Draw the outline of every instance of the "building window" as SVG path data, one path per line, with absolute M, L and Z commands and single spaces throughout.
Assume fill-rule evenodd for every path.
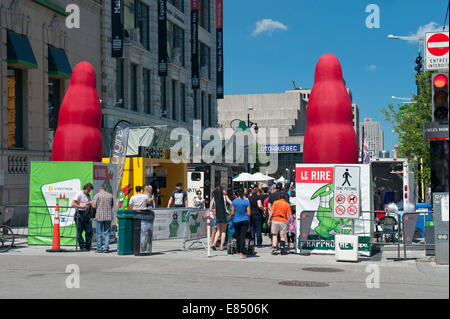
M 184 83 L 180 84 L 180 95 L 181 113 L 181 118 L 183 122 L 186 122 L 186 95 L 185 97 L 186 91 L 185 89 L 186 87 Z
M 201 77 L 211 79 L 211 49 L 206 45 L 200 42 L 200 53 L 199 57 L 200 73 Z
M 131 30 L 135 28 L 136 27 L 136 23 L 135 19 L 136 15 L 135 4 L 136 0 L 124 0 L 124 28 L 125 36 L 129 38 Z
M 167 117 L 167 105 L 166 86 L 166 77 L 160 77 L 161 85 L 160 84 L 161 96 L 161 117 Z
M 171 91 L 172 92 L 171 96 L 172 114 L 172 120 L 177 120 L 177 111 L 176 94 L 176 81 L 174 80 L 172 80 Z
M 170 57 L 170 61 L 184 67 L 185 65 L 185 48 L 184 44 L 185 44 L 184 40 L 185 34 L 184 30 L 172 23 L 168 21 L 167 24 L 167 44 L 168 56 Z
M 173 6 L 179 10 L 184 13 L 184 0 L 169 0 L 168 2 L 173 5 Z
M 115 70 L 115 79 L 116 77 L 115 86 L 115 105 L 119 107 L 124 107 L 123 95 L 124 91 L 124 64 L 122 59 L 116 59 Z
M 141 2 L 142 1 L 136 1 L 136 6 L 135 27 L 138 27 L 140 31 L 140 41 L 142 45 L 143 45 L 145 49 L 149 50 L 149 7 Z
M 24 114 L 23 99 L 24 94 L 23 85 L 23 71 L 17 69 L 7 68 L 8 101 L 7 108 L 8 144 L 8 148 L 24 148 L 24 136 L 23 132 L 24 128 L 24 122 L 23 118 Z
M 143 69 L 143 101 L 144 113 L 151 114 L 151 102 L 150 83 L 150 70 L 146 69 Z
M 136 111 L 137 111 L 137 65 L 135 64 L 131 64 L 130 80 L 131 87 L 130 90 L 131 97 L 130 98 L 131 105 L 131 110 Z
M 199 18 L 200 26 L 207 31 L 210 32 L 210 0 L 199 0 Z
M 54 134 L 57 128 L 61 101 L 61 80 L 49 77 L 48 82 L 48 107 L 49 125 L 48 129 L 49 133 L 49 137 L 50 143 L 49 142 L 50 150 L 52 145 Z
M 213 127 L 213 119 L 212 110 L 213 112 L 212 107 L 212 97 L 210 93 L 208 96 L 208 113 L 209 127 Z
M 205 102 L 205 92 L 201 92 L 201 122 L 203 127 L 207 126 L 206 125 Z

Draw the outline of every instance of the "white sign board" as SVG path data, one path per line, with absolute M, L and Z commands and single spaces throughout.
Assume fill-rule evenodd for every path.
M 359 217 L 361 204 L 360 193 L 360 167 L 350 166 L 335 166 L 334 171 L 334 189 L 333 212 L 333 218 L 340 218 L 355 219 Z
M 448 70 L 449 62 L 449 31 L 442 31 L 440 32 L 429 32 L 425 34 L 425 61 L 424 68 L 426 71 L 437 70 Z

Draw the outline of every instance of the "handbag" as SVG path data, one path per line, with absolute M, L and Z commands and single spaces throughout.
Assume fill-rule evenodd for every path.
M 86 207 L 85 213 L 85 217 L 90 218 L 95 218 L 96 213 L 96 209 L 94 208 L 89 204 Z

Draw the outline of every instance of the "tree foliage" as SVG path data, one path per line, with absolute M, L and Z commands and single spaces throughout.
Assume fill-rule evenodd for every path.
M 432 118 L 432 103 L 431 72 L 426 72 L 416 76 L 419 88 L 419 95 L 413 95 L 410 103 L 402 103 L 395 106 L 389 104 L 387 111 L 384 107 L 381 111 L 384 115 L 387 121 L 391 122 L 395 131 L 398 135 L 399 145 L 399 157 L 408 158 L 410 162 L 415 161 L 415 167 L 414 167 L 416 183 L 420 177 L 420 168 L 419 164 L 422 157 L 423 161 L 423 178 L 424 186 L 427 187 L 430 185 L 430 141 L 423 138 L 423 126 L 425 122 L 431 122 Z

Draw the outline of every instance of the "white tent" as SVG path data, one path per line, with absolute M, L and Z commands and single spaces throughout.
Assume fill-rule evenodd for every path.
M 278 182 L 285 183 L 286 180 L 285 179 L 282 175 L 280 178 L 275 181 Z
M 274 178 L 263 174 L 259 172 L 252 174 L 253 181 L 260 182 L 273 180 Z
M 248 182 L 253 181 L 252 175 L 248 173 L 241 173 L 239 176 L 233 179 L 234 182 Z

